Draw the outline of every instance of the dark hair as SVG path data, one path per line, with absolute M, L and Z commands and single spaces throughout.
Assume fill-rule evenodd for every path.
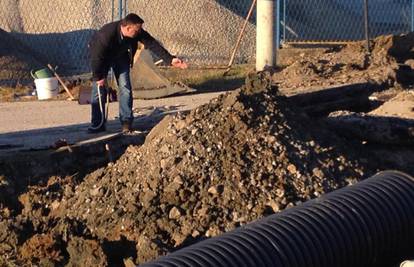
M 136 14 L 132 13 L 131 13 L 126 16 L 126 17 L 121 20 L 121 24 L 122 26 L 126 26 L 132 24 L 143 24 L 144 22 L 144 20 Z

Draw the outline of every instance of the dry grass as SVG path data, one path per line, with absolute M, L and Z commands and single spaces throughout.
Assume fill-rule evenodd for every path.
M 0 86 L 0 102 L 7 102 L 22 101 L 26 101 L 33 100 L 36 98 L 35 97 L 31 95 L 32 90 L 30 87 L 26 86 L 21 86 L 19 85 L 15 87 L 6 87 Z
M 208 92 L 232 90 L 238 88 L 242 85 L 247 74 L 254 69 L 254 65 L 236 65 L 225 75 L 223 75 L 227 69 L 207 68 L 191 68 L 186 70 L 174 69 L 173 68 L 161 69 L 161 73 L 173 82 L 181 82 L 192 88 L 197 89 L 198 92 Z M 31 96 L 32 88 L 29 86 L 18 85 L 15 87 L 8 87 L 0 86 L 0 102 L 29 101 L 37 100 L 36 96 Z M 76 79 L 77 83 L 69 83 L 68 86 L 72 93 L 77 96 L 79 86 L 91 86 L 91 83 L 89 79 L 82 80 Z M 55 98 L 60 100 L 68 98 L 63 88 L 60 88 L 60 94 Z
M 16 265 L 15 260 L 7 259 L 5 255 L 0 255 L 0 266 L 3 267 L 16 267 L 19 265 Z
M 162 74 L 164 75 L 173 82 L 181 82 L 185 84 L 202 92 L 229 90 L 235 89 L 240 87 L 244 82 L 246 75 L 254 69 L 254 65 L 235 65 L 226 75 L 222 75 L 227 71 L 224 69 L 195 69 L 179 70 L 170 68 L 161 70 Z

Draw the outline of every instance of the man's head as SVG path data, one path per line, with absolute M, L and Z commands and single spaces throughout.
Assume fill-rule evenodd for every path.
M 121 20 L 121 31 L 123 35 L 123 36 L 133 38 L 141 31 L 144 20 L 137 15 L 133 13 L 129 13 L 125 18 Z

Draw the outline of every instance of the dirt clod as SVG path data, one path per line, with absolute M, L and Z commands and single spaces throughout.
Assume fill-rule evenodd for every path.
M 86 240 L 82 238 L 78 237 L 73 237 L 69 242 L 67 248 L 68 254 L 69 252 L 69 256 L 70 262 L 65 266 L 72 266 L 70 267 L 81 266 L 107 266 L 107 261 L 106 256 L 103 251 L 100 245 L 97 241 L 93 240 Z

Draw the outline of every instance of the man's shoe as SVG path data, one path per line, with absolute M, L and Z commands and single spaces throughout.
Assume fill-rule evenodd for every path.
M 102 127 L 97 128 L 92 125 L 93 126 L 88 127 L 87 132 L 91 134 L 99 133 L 102 132 L 106 131 L 106 129 L 105 125 L 100 126 Z
M 123 122 L 122 125 L 122 133 L 130 133 L 132 130 L 132 126 L 131 122 Z

